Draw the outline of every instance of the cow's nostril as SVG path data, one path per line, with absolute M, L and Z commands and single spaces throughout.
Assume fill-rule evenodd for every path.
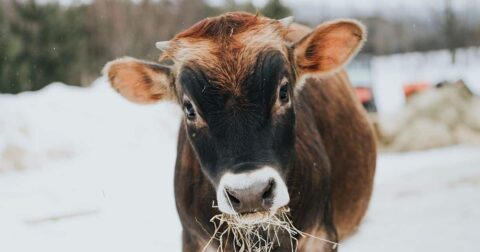
M 270 180 L 268 185 L 265 189 L 264 193 L 262 195 L 262 199 L 267 200 L 272 198 L 273 194 L 274 186 L 275 186 L 275 182 L 272 180 Z
M 231 204 L 239 205 L 240 204 L 240 200 L 233 195 L 232 193 L 227 190 L 226 189 L 226 194 Z

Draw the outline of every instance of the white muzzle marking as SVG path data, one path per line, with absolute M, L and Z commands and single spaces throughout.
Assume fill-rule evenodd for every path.
M 263 168 L 243 173 L 236 174 L 230 173 L 225 173 L 221 178 L 216 193 L 217 195 L 218 207 L 221 212 L 229 214 L 236 214 L 236 213 L 228 199 L 226 193 L 226 188 L 240 190 L 249 188 L 257 183 L 261 183 L 273 180 L 275 184 L 275 188 L 273 192 L 273 202 L 270 208 L 270 213 L 275 213 L 280 208 L 288 204 L 290 200 L 286 184 L 277 171 L 271 167 L 265 166 Z

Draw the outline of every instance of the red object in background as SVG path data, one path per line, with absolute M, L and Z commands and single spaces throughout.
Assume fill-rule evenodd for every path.
M 371 101 L 373 97 L 371 89 L 364 87 L 356 87 L 355 90 L 355 92 L 358 98 L 362 104 L 365 104 L 367 102 Z
M 377 110 L 372 89 L 368 87 L 363 87 L 359 86 L 354 88 L 356 96 L 363 106 L 368 112 L 377 112 Z
M 415 82 L 407 84 L 403 88 L 404 96 L 408 98 L 410 96 L 416 93 L 424 91 L 429 89 L 433 87 L 432 86 L 431 83 L 427 82 Z

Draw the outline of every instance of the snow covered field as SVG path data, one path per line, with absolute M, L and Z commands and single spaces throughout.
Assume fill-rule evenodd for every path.
M 0 95 L 0 251 L 11 252 L 46 251 L 52 252 L 99 251 L 132 252 L 180 251 L 180 224 L 176 214 L 173 192 L 173 173 L 177 128 L 180 121 L 180 111 L 172 103 L 152 106 L 139 106 L 128 103 L 108 88 L 102 79 L 89 88 L 68 87 L 61 84 L 54 84 L 39 92 L 16 95 Z M 360 252 L 365 251 L 480 251 L 478 240 L 480 215 L 480 148 L 452 147 L 433 151 L 401 154 L 384 154 L 379 157 L 375 190 L 370 210 L 358 234 L 341 246 L 340 251 Z

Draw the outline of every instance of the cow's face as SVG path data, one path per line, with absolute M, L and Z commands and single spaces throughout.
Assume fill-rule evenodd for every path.
M 184 111 L 184 123 L 189 139 L 204 172 L 217 190 L 218 207 L 222 212 L 230 214 L 260 212 L 273 212 L 289 203 L 288 189 L 285 180 L 294 163 L 295 127 L 295 95 L 302 87 L 303 79 L 310 76 L 324 77 L 338 70 L 358 51 L 362 44 L 365 36 L 363 27 L 354 21 L 344 20 L 323 24 L 297 43 L 288 42 L 285 36 L 290 30 L 281 22 L 244 13 L 230 13 L 219 17 L 203 20 L 166 43 L 158 44 L 164 49 L 163 58 L 173 61 L 173 65 L 167 66 L 126 58 L 113 61 L 106 65 L 105 72 L 114 88 L 129 100 L 139 103 L 148 103 L 168 99 L 177 101 Z

